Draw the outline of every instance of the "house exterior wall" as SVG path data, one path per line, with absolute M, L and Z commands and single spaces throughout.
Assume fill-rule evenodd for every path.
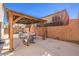
M 69 23 L 69 17 L 66 10 L 62 10 L 64 11 L 60 11 L 55 13 L 51 15 L 49 15 L 45 17 L 41 18 L 47 21 L 47 23 L 51 23 L 53 18 L 54 17 L 59 16 L 60 18 L 60 22 L 61 20 L 64 24 L 64 25 Z
M 4 22 L 3 24 L 4 20 L 4 12 L 3 3 L 0 3 L 0 16 L 1 28 L 0 32 L 2 33 L 0 33 L 1 35 L 2 40 L 4 37 Z

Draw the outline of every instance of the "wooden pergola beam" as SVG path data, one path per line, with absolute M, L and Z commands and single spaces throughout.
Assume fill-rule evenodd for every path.
M 31 16 L 18 12 L 11 10 L 10 11 L 7 7 L 6 9 L 7 13 L 8 11 L 12 12 L 13 15 L 19 16 L 23 16 L 24 18 L 33 19 L 37 20 L 38 18 Z
M 24 17 L 22 16 L 18 17 L 20 18 L 14 19 L 16 20 L 12 23 L 14 24 L 18 21 Z
M 25 14 L 21 14 L 17 12 L 18 13 L 13 12 L 12 11 L 13 15 L 23 16 L 25 18 L 32 19 L 36 19 L 36 18 L 24 15 Z

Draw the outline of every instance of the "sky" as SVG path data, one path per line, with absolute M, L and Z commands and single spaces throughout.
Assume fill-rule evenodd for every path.
M 72 19 L 77 19 L 78 18 L 79 10 L 79 4 L 75 3 L 74 4 L 72 3 L 67 4 L 69 3 L 6 3 L 6 8 L 8 8 L 15 11 L 23 13 L 29 15 L 39 18 L 41 18 L 48 15 L 53 14 L 59 11 L 66 9 L 71 20 Z M 4 24 L 8 23 L 7 22 L 7 18 L 5 13 L 4 15 Z

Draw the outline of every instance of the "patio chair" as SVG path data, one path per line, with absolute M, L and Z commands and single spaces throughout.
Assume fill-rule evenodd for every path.
M 33 31 L 30 36 L 30 43 L 35 43 L 34 40 L 36 39 L 36 35 Z
M 27 33 L 22 33 L 24 32 L 20 33 L 19 34 L 19 38 L 22 40 L 23 44 L 29 46 L 29 39 L 26 34 Z

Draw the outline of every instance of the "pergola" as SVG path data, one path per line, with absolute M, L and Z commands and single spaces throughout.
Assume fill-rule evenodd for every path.
M 13 24 L 17 23 L 22 24 L 28 24 L 28 25 L 36 23 L 44 23 L 46 21 L 35 17 L 23 14 L 19 12 L 14 11 L 6 8 L 6 12 L 9 24 L 9 33 L 10 45 L 10 51 L 13 51 L 14 50 L 13 45 Z

